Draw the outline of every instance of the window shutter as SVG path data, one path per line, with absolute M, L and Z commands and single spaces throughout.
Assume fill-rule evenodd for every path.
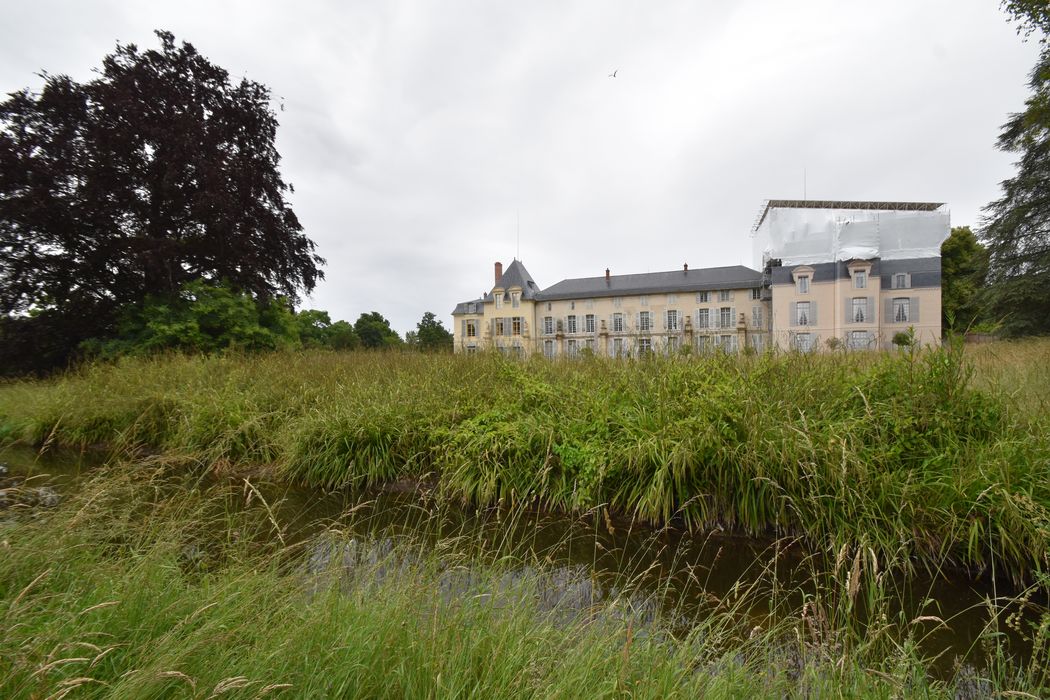
M 906 273 L 905 280 L 906 286 L 909 288 L 913 287 L 912 286 L 911 277 L 911 273 Z
M 465 339 L 467 335 L 466 328 L 467 324 L 466 320 L 461 320 L 461 333 L 460 335 L 461 339 Z
M 634 329 L 639 331 L 640 327 L 640 312 L 636 312 L 636 321 Z
M 817 305 L 815 301 L 810 301 L 810 314 L 809 325 L 814 326 L 818 325 L 818 316 Z
M 852 305 L 852 299 L 849 297 L 845 297 L 844 301 L 845 313 L 844 317 L 845 319 L 845 323 L 848 324 L 854 323 L 854 318 L 855 318 Z
M 730 316 L 731 323 L 730 328 L 736 329 L 737 325 L 738 319 L 737 311 L 735 307 L 731 307 L 731 318 Z M 729 296 L 732 298 L 732 291 Z
M 866 302 L 866 314 L 865 318 L 866 322 L 870 323 L 874 322 L 876 318 L 875 313 L 875 302 L 874 297 L 867 297 Z
M 918 324 L 920 319 L 919 312 L 919 298 L 913 297 L 910 301 L 910 309 L 909 322 Z
M 791 302 L 789 307 L 790 313 L 790 326 L 794 327 L 798 325 L 798 317 L 797 302 Z
M 884 323 L 894 323 L 894 306 L 892 298 L 890 298 L 885 305 L 884 312 Z

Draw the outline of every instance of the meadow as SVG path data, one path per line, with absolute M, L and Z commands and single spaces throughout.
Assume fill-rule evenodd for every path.
M 1031 582 L 1047 572 L 1050 531 L 1050 341 L 1040 340 L 888 354 L 864 353 L 713 355 L 614 362 L 593 358 L 573 362 L 513 361 L 494 356 L 314 352 L 136 358 L 85 367 L 50 380 L 13 382 L 0 386 L 0 440 L 38 447 L 104 448 L 121 457 L 159 453 L 213 472 L 256 474 L 324 489 L 350 489 L 401 480 L 427 483 L 450 499 L 481 506 L 524 504 L 569 512 L 606 509 L 614 515 L 701 531 L 717 529 L 763 536 L 800 536 L 817 552 L 870 549 L 885 568 L 946 568 Z

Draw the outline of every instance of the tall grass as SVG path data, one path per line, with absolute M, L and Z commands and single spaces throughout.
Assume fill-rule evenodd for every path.
M 208 464 L 250 470 L 269 464 L 283 479 L 324 488 L 363 486 L 405 478 L 433 480 L 444 495 L 477 504 L 535 503 L 572 512 L 601 506 L 643 520 L 698 529 L 728 528 L 754 534 L 799 534 L 821 551 L 868 547 L 896 566 L 957 566 L 1031 579 L 1048 568 L 1050 533 L 1050 422 L 1045 411 L 1050 343 L 1044 341 L 982 349 L 970 362 L 959 347 L 900 354 L 712 356 L 641 361 L 517 362 L 491 357 L 313 353 L 135 359 L 88 367 L 52 381 L 11 383 L 0 387 L 0 438 L 35 445 L 110 446 L 129 454 L 160 450 Z
M 288 530 L 256 488 L 215 486 L 171 474 L 160 459 L 110 468 L 91 479 L 60 508 L 0 521 L 0 695 L 6 698 L 61 697 L 493 697 L 983 697 L 998 693 L 1037 698 L 1047 689 L 1045 631 L 1025 629 L 1037 637 L 1036 652 L 1027 664 L 993 652 L 982 671 L 966 665 L 937 681 L 920 649 L 925 620 L 890 619 L 879 570 L 864 550 L 842 552 L 831 574 L 799 609 L 751 618 L 747 606 L 758 595 L 787 595 L 751 587 L 713 603 L 713 609 L 675 632 L 661 615 L 651 615 L 628 581 L 603 597 L 589 580 L 502 541 L 479 549 L 461 546 L 473 536 L 469 530 L 424 546 L 411 539 L 352 538 L 342 532 L 343 518 L 315 537 L 285 542 L 269 533 Z M 867 604 L 871 624 L 859 625 L 856 609 Z

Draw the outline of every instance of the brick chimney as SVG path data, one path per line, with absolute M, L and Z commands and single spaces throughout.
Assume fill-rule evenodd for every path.
M 605 274 L 605 280 L 608 285 L 610 282 L 610 269 L 606 267 Z
M 501 262 L 497 261 L 494 265 L 494 270 L 495 286 L 498 286 L 500 284 L 503 272 L 503 267 Z

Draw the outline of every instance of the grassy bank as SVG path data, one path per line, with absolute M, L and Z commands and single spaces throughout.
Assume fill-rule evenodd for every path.
M 1026 578 L 1047 569 L 1050 528 L 1050 422 L 1046 415 L 1050 342 L 982 347 L 972 359 L 949 349 L 900 355 L 846 354 L 676 358 L 636 362 L 512 362 L 496 357 L 307 353 L 235 357 L 168 357 L 89 367 L 56 380 L 0 386 L 0 438 L 36 445 L 109 445 L 128 452 L 143 448 L 190 457 L 208 465 L 270 466 L 284 479 L 325 488 L 370 484 L 403 478 L 436 478 L 443 493 L 478 504 L 532 502 L 570 511 L 602 505 L 653 522 L 675 520 L 694 528 L 729 527 L 752 533 L 803 533 L 819 550 L 838 551 L 843 545 L 870 547 L 886 562 L 988 568 Z
M 745 615 L 750 598 L 778 594 L 751 588 L 732 600 L 717 601 L 684 632 L 673 633 L 632 591 L 629 580 L 606 597 L 593 596 L 587 578 L 498 542 L 493 550 L 463 548 L 447 540 L 423 547 L 412 540 L 357 540 L 334 528 L 291 545 L 273 534 L 287 529 L 253 487 L 204 486 L 153 464 L 120 465 L 96 476 L 57 509 L 7 514 L 0 524 L 0 694 L 6 698 L 59 697 L 448 697 L 921 697 L 977 698 L 1008 692 L 1013 697 L 1039 697 L 1046 689 L 1046 630 L 1030 629 L 1036 653 L 1024 664 L 1010 659 L 993 634 L 981 670 L 960 665 L 946 678 L 933 680 L 920 650 L 921 636 L 939 622 L 889 617 L 881 577 L 862 550 L 851 551 L 801 608 L 756 620 Z M 867 600 L 869 623 L 861 623 L 856 611 Z

